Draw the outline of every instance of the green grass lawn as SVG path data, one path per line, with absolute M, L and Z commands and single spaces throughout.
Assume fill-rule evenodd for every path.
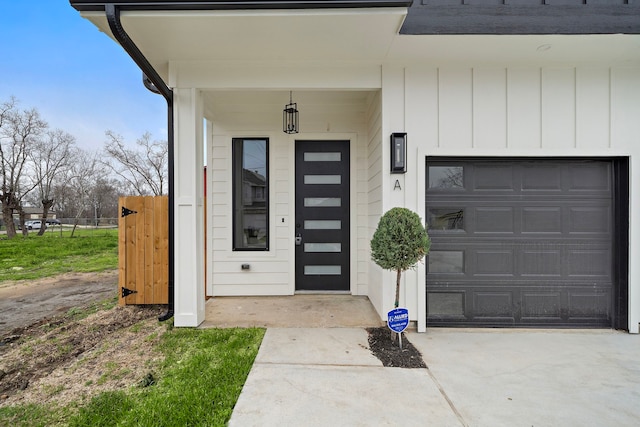
M 39 236 L 34 232 L 30 232 L 27 238 L 23 238 L 21 234 L 10 240 L 4 236 L 0 236 L 0 282 L 11 280 L 33 279 L 71 272 L 95 272 L 118 268 L 118 229 L 78 229 L 72 239 L 69 231 L 47 231 L 43 236 Z
M 132 386 L 100 394 L 88 402 L 76 401 L 64 406 L 36 405 L 19 405 L 0 408 L 0 426 L 223 426 L 227 423 L 259 349 L 265 330 L 257 328 L 243 329 L 173 329 L 170 323 L 155 349 L 163 354 L 162 360 L 154 369 L 154 383 L 146 387 Z M 68 272 L 92 272 L 118 268 L 118 237 L 116 229 L 104 230 L 77 230 L 74 237 L 70 239 L 69 232 L 47 232 L 43 237 L 31 232 L 26 239 L 19 235 L 11 241 L 0 235 L 0 286 L 3 281 L 46 277 Z M 114 301 L 107 301 L 85 309 L 71 309 L 68 314 L 73 318 L 85 316 L 94 311 L 112 309 Z
M 251 328 L 247 329 L 174 329 L 164 335 L 160 347 L 165 359 L 160 370 L 158 383 L 154 386 L 102 394 L 95 398 L 75 416 L 71 418 L 69 426 L 156 426 L 160 423 L 167 426 L 224 426 L 228 421 L 253 363 L 264 334 L 264 329 Z
M 170 329 L 163 335 L 157 350 L 165 356 L 157 368 L 153 383 L 143 387 L 139 385 L 115 391 L 100 393 L 85 405 L 74 402 L 66 406 L 22 405 L 0 408 L 0 425 L 23 426 L 125 426 L 224 426 L 228 423 L 234 407 L 254 361 L 265 331 L 259 328 L 239 329 Z

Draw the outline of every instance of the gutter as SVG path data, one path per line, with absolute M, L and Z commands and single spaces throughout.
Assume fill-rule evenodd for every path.
M 102 11 L 107 4 L 115 4 L 122 10 L 172 11 L 197 10 L 268 10 L 279 9 L 286 10 L 291 9 L 368 8 L 395 7 L 410 7 L 415 0 L 123 0 L 107 2 L 98 0 L 69 0 L 73 7 L 79 11 Z
M 175 255 L 174 222 L 175 218 L 174 197 L 174 121 L 173 114 L 174 104 L 173 93 L 126 32 L 123 27 L 120 18 L 120 10 L 145 10 L 162 11 L 185 10 L 240 10 L 263 9 L 305 9 L 352 8 L 410 7 L 414 0 L 114 0 L 110 1 L 90 0 L 70 0 L 71 6 L 80 12 L 87 11 L 104 11 L 113 36 L 143 72 L 143 84 L 147 89 L 164 97 L 167 102 L 168 114 L 168 224 L 169 229 L 168 250 L 168 311 L 158 318 L 160 322 L 173 318 L 175 305 L 174 285 L 175 279 Z
M 120 18 L 120 7 L 110 3 L 104 5 L 105 14 L 110 28 L 115 38 L 143 72 L 143 82 L 146 88 L 155 93 L 161 94 L 167 102 L 168 118 L 168 224 L 169 229 L 168 241 L 168 311 L 159 317 L 158 321 L 166 321 L 174 316 L 174 280 L 175 276 L 174 267 L 175 256 L 174 225 L 175 212 L 174 205 L 174 130 L 173 107 L 173 92 L 165 83 L 157 72 L 124 30 Z

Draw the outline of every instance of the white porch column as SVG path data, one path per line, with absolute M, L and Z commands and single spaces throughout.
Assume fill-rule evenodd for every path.
M 201 93 L 193 88 L 181 89 L 174 89 L 174 122 L 175 126 L 174 159 L 175 192 L 174 196 L 175 218 L 174 231 L 175 253 L 175 269 L 174 294 L 175 298 L 174 317 L 174 326 L 195 327 L 204 321 L 205 288 L 204 259 L 204 214 L 203 103 Z

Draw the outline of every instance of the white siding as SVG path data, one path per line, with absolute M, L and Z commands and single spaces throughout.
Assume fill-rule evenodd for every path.
M 288 154 L 289 148 L 287 137 L 277 133 L 267 115 L 257 113 L 253 114 L 250 126 L 244 129 L 246 121 L 241 119 L 247 115 L 241 112 L 234 114 L 220 114 L 212 118 L 214 135 L 210 159 L 212 164 L 211 201 L 209 205 L 212 210 L 212 224 L 208 224 L 208 232 L 212 233 L 213 248 L 207 249 L 212 261 L 207 265 L 211 270 L 208 295 L 276 295 L 293 293 L 291 275 L 290 249 L 291 241 L 290 224 L 292 220 L 289 199 L 293 186 Z M 232 191 L 231 142 L 234 137 L 269 137 L 270 230 L 269 251 L 232 251 Z M 250 264 L 250 270 L 246 271 L 241 270 L 242 264 Z M 262 127 L 266 130 L 260 132 L 254 130 Z
M 176 174 L 174 203 L 176 227 L 174 231 L 175 251 L 175 282 L 180 284 L 179 291 L 175 293 L 175 326 L 198 326 L 204 319 L 204 235 L 200 232 L 204 229 L 203 172 L 203 146 L 202 97 L 200 92 L 194 89 L 180 89 L 174 91 L 176 136 L 174 146 L 176 168 L 182 173 Z
M 636 68 L 554 66 L 508 67 L 430 67 L 423 64 L 406 67 L 404 74 L 385 79 L 383 91 L 403 90 L 405 94 L 406 128 L 409 135 L 409 145 L 416 143 L 423 159 L 427 156 L 585 156 L 592 157 L 631 156 L 631 201 L 630 260 L 640 252 L 640 228 L 634 224 L 640 210 L 640 197 L 635 189 L 640 187 L 640 100 L 640 69 Z M 629 278 L 629 329 L 637 333 L 640 320 L 640 268 L 631 262 Z M 408 207 L 415 205 L 419 214 L 424 218 L 423 195 L 408 191 L 404 203 Z M 394 177 L 387 172 L 383 160 L 383 181 Z M 377 212 L 370 210 L 370 218 L 373 223 Z M 419 273 L 415 278 L 418 287 L 422 285 Z
M 575 94 L 575 69 L 571 68 L 550 69 L 542 69 L 541 90 L 541 145 L 543 149 L 565 149 L 575 148 L 576 138 L 575 132 L 576 122 L 575 107 L 576 103 Z
M 369 241 L 383 212 L 394 206 L 404 206 L 417 211 L 424 219 L 424 156 L 631 156 L 631 213 L 640 212 L 640 200 L 635 189 L 640 187 L 640 69 L 601 66 L 523 65 L 512 66 L 485 62 L 479 68 L 468 64 L 439 66 L 424 63 L 407 66 L 381 66 L 380 89 L 361 90 L 361 97 L 342 89 L 305 91 L 299 104 L 302 133 L 295 136 L 284 135 L 280 128 L 282 107 L 288 100 L 288 92 L 272 89 L 269 82 L 256 83 L 267 90 L 217 91 L 205 92 L 206 117 L 211 121 L 209 159 L 209 230 L 212 234 L 207 252 L 209 273 L 208 295 L 281 295 L 294 293 L 294 179 L 294 139 L 347 139 L 351 141 L 352 263 L 352 293 L 367 295 L 382 316 L 392 303 L 393 291 L 391 274 L 380 270 L 369 258 Z M 231 246 L 231 143 L 232 137 L 270 137 L 270 250 L 266 252 L 233 252 Z M 401 303 L 409 308 L 414 320 L 424 314 L 424 265 L 419 265 L 417 273 L 407 272 Z M 408 132 L 409 163 L 406 175 L 392 175 L 389 171 L 389 133 Z M 640 320 L 640 269 L 632 263 L 630 267 L 630 330 L 637 333 Z M 631 220 L 631 260 L 640 250 L 640 228 Z M 252 264 L 250 272 L 239 269 L 242 263 Z M 401 192 L 393 189 L 396 179 L 402 187 Z M 372 84 L 375 79 L 370 72 L 366 79 Z
M 612 148 L 621 148 L 632 149 L 637 153 L 639 149 L 640 135 L 640 68 L 615 68 L 611 70 L 610 90 L 611 108 L 611 144 Z
M 368 239 L 370 240 L 377 226 L 378 220 L 382 214 L 383 204 L 383 192 L 382 183 L 383 175 L 382 166 L 383 162 L 382 153 L 382 118 L 381 93 L 377 91 L 369 104 L 367 115 L 368 136 L 367 141 L 368 146 L 367 151 L 368 184 L 367 188 L 368 202 L 368 216 L 367 220 L 368 230 Z M 374 263 L 369 260 L 369 282 L 368 295 L 370 300 L 380 314 L 383 301 L 382 288 L 382 270 Z M 367 241 L 369 254 L 370 247 Z
M 473 123 L 472 106 L 473 100 L 472 69 L 439 69 L 438 74 L 439 128 L 439 146 L 453 148 L 466 148 L 472 146 Z
M 507 69 L 507 148 L 539 149 L 541 145 L 541 103 L 540 68 L 530 69 Z
M 638 101 L 634 97 L 640 77 L 640 71 L 636 69 L 583 68 L 569 67 L 492 68 L 484 66 L 479 68 L 442 68 L 419 65 L 408 67 L 405 71 L 406 77 L 397 76 L 395 81 L 387 79 L 384 83 L 406 93 L 406 126 L 411 143 L 416 143 L 432 152 L 458 153 L 472 149 L 478 155 L 514 150 L 521 153 L 532 153 L 570 155 L 587 155 L 591 152 L 612 148 L 627 148 L 636 143 L 640 122 L 637 118 Z
M 617 151 L 627 152 L 631 154 L 630 211 L 630 243 L 629 258 L 630 262 L 629 289 L 629 318 L 630 332 L 640 333 L 640 265 L 634 261 L 638 259 L 640 252 L 640 203 L 640 75 L 640 68 L 613 68 L 611 72 L 611 147 Z
M 351 146 L 351 293 L 365 295 L 369 292 L 369 235 L 368 220 L 369 188 L 367 159 L 368 145 L 366 122 L 367 107 L 373 96 L 371 92 L 321 92 L 307 91 L 292 98 L 299 103 L 301 134 L 287 135 L 280 130 L 282 109 L 288 100 L 288 92 L 279 98 L 275 92 L 258 92 L 246 91 L 234 92 L 208 92 L 213 136 L 209 159 L 211 167 L 210 217 L 212 224 L 208 224 L 208 232 L 212 233 L 212 247 L 208 249 L 210 270 L 208 288 L 208 295 L 292 295 L 295 291 L 294 237 L 295 233 L 294 155 L 295 140 L 350 140 Z M 269 251 L 232 251 L 232 191 L 231 144 L 234 137 L 269 137 L 270 233 Z M 241 264 L 250 264 L 250 270 L 242 271 Z
M 582 149 L 593 149 L 602 148 L 605 140 L 610 147 L 611 114 L 610 91 L 610 70 L 606 68 L 583 68 L 576 70 L 576 147 Z
M 405 101 L 407 106 L 406 111 L 406 124 L 405 128 L 409 136 L 409 145 L 413 147 L 425 147 L 426 149 L 437 148 L 439 141 L 439 111 L 438 70 L 437 68 L 414 66 L 405 70 L 405 83 L 407 88 Z
M 473 70 L 473 139 L 473 148 L 481 149 L 502 148 L 507 148 L 507 90 L 506 69 L 494 69 L 480 68 Z

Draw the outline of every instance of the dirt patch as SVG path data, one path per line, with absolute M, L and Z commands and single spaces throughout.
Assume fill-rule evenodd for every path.
M 153 374 L 153 368 L 161 355 L 152 349 L 167 328 L 165 324 L 160 324 L 156 318 L 167 309 L 160 306 L 119 306 L 112 309 L 100 311 L 80 320 L 74 320 L 69 316 L 60 316 L 41 320 L 27 327 L 15 329 L 0 338 L 0 406 L 24 403 L 36 403 L 45 404 L 55 402 L 63 404 L 77 400 L 83 401 L 103 391 L 121 389 L 138 384 Z
M 158 323 L 157 317 L 167 311 L 165 306 L 125 306 L 99 311 L 79 321 L 76 314 L 101 301 L 116 297 L 118 276 L 117 270 L 98 273 L 71 273 L 43 279 L 0 283 L 0 406 L 28 403 L 46 404 L 53 402 L 65 404 L 71 401 L 88 399 L 100 392 L 125 388 L 149 378 L 160 356 L 153 348 L 168 326 Z
M 415 368 L 427 368 L 420 352 L 410 343 L 404 334 L 402 334 L 402 349 L 400 349 L 397 339 L 392 340 L 390 329 L 385 326 L 377 328 L 368 328 L 367 331 L 369 333 L 368 340 L 371 351 L 383 364 L 386 367 Z
M 70 401 L 77 401 L 81 404 L 101 392 L 148 384 L 153 381 L 154 371 L 162 357 L 154 348 L 168 327 L 156 319 L 167 310 L 165 306 L 125 306 L 99 311 L 78 321 L 68 309 L 86 307 L 97 301 L 115 297 L 117 286 L 117 272 L 89 274 L 70 274 L 47 279 L 0 284 L 0 406 L 30 403 L 67 405 Z M 387 367 L 426 368 L 421 355 L 403 335 L 403 350 L 391 339 L 388 327 L 367 328 L 371 352 Z
M 70 273 L 42 279 L 17 281 L 8 281 L 0 283 L 0 336 L 4 335 L 14 329 L 28 326 L 42 318 L 55 316 L 64 313 L 71 308 L 84 305 L 93 301 L 104 299 L 115 295 L 117 291 L 118 272 L 114 270 L 100 273 Z

